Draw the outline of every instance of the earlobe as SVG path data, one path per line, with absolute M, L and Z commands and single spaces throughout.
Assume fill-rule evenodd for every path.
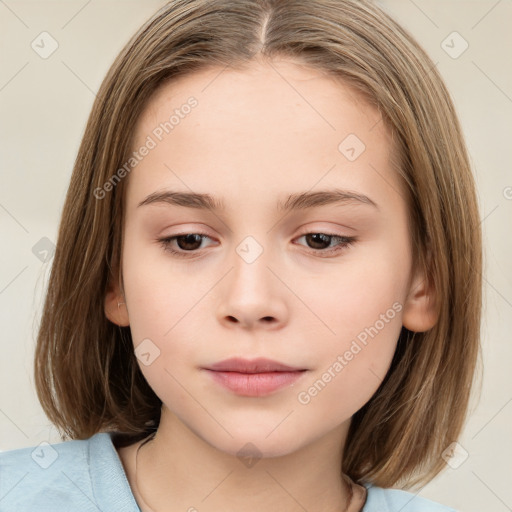
M 404 307 L 402 319 L 403 326 L 409 330 L 415 332 L 424 332 L 430 329 L 437 323 L 439 315 L 437 305 L 436 294 L 433 284 L 426 279 L 424 275 L 418 275 L 411 284 L 407 298 Z
M 110 286 L 105 296 L 104 309 L 106 317 L 114 324 L 125 327 L 129 325 L 129 319 L 128 312 L 123 295 L 117 285 L 115 286 Z

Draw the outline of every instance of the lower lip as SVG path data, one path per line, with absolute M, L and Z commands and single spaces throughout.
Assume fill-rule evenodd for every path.
M 239 395 L 256 397 L 265 395 L 296 382 L 306 371 L 275 372 L 255 373 L 246 373 L 206 370 L 211 375 L 214 380 L 228 389 Z

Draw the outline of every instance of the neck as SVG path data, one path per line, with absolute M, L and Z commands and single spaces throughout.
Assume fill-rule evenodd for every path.
M 151 441 L 138 443 L 132 457 L 134 467 L 130 478 L 135 496 L 143 511 L 153 512 L 182 510 L 191 511 L 243 510 L 247 512 L 266 510 L 281 510 L 285 512 L 339 512 L 346 511 L 353 491 L 341 474 L 342 449 L 350 422 L 345 423 L 322 438 L 287 455 L 262 458 L 250 444 L 237 454 L 229 454 L 214 447 L 195 434 L 164 406 L 158 430 Z

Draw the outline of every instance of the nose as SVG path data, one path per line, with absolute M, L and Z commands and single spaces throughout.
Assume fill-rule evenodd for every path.
M 279 278 L 279 270 L 269 260 L 270 253 L 264 250 L 254 261 L 245 259 L 237 253 L 233 258 L 233 264 L 231 270 L 220 285 L 218 307 L 218 319 L 225 327 L 232 328 L 238 327 L 248 329 L 254 329 L 261 328 L 273 330 L 283 327 L 287 323 L 289 314 L 287 300 L 287 296 L 290 292 Z

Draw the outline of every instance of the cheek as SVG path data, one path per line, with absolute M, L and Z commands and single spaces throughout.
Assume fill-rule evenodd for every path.
M 346 265 L 340 267 L 339 271 L 324 281 L 323 292 L 315 297 L 311 294 L 309 298 L 317 308 L 318 315 L 329 328 L 320 338 L 317 334 L 313 359 L 316 370 L 307 384 L 297 391 L 297 399 L 300 404 L 318 412 L 329 410 L 334 415 L 329 417 L 333 424 L 348 418 L 364 405 L 376 391 L 387 373 L 393 357 L 402 326 L 402 314 L 408 276 L 407 271 L 407 257 L 397 260 L 391 247 L 382 246 L 378 252 L 375 246 L 367 254 L 360 252 L 357 259 L 346 259 Z
M 194 322 L 194 317 L 200 309 L 200 299 L 211 286 L 195 274 L 187 274 L 176 271 L 176 265 L 162 253 L 149 245 L 137 244 L 137 238 L 127 231 L 123 253 L 123 278 L 132 338 L 141 371 L 153 390 L 163 401 L 171 397 L 174 404 L 187 404 L 187 395 L 178 383 L 186 381 L 186 368 L 190 369 L 191 361 L 196 361 L 202 332 L 200 323 Z
M 322 336 L 326 343 L 323 344 L 329 352 L 343 348 L 339 345 L 345 343 L 360 335 L 364 338 L 364 330 L 375 325 L 382 328 L 381 318 L 384 314 L 385 325 L 398 324 L 393 327 L 394 332 L 399 332 L 401 325 L 401 312 L 406 297 L 408 276 L 407 269 L 407 261 L 397 259 L 393 248 L 381 242 L 377 242 L 351 255 L 341 262 L 334 271 L 330 271 L 312 283 L 310 279 L 302 279 L 302 286 L 296 285 L 295 290 L 311 308 L 322 322 Z
M 188 315 L 197 304 L 202 295 L 201 290 L 205 289 L 204 279 L 200 280 L 199 273 L 189 274 L 175 270 L 178 265 L 165 255 L 163 248 L 156 248 L 153 243 L 138 244 L 136 237 L 127 231 L 123 253 L 123 278 L 132 335 L 135 345 L 145 338 L 149 338 L 162 341 L 170 338 L 177 326 L 182 327 L 183 323 L 190 319 Z
M 324 418 L 324 428 L 334 427 L 349 418 L 369 401 L 380 385 L 388 370 L 392 360 L 402 325 L 401 318 L 401 304 L 396 302 L 385 309 L 377 318 L 363 327 L 347 326 L 347 331 L 357 332 L 352 336 L 342 334 L 333 342 L 329 341 L 319 348 L 320 354 L 316 353 L 317 369 L 308 381 L 296 391 L 296 398 L 305 413 Z

